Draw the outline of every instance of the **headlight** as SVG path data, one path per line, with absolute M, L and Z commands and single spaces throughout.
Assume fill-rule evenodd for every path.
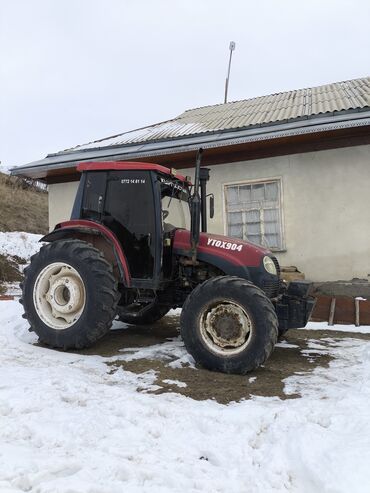
M 271 258 L 267 256 L 266 255 L 263 259 L 263 263 L 265 270 L 269 273 L 273 275 L 277 275 L 277 270 L 275 264 Z

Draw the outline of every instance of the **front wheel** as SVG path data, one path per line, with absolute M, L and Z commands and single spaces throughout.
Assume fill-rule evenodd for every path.
M 108 332 L 116 315 L 117 304 L 119 297 L 117 282 L 112 273 L 112 267 L 105 259 L 102 253 L 91 245 L 83 241 L 70 239 L 58 241 L 43 246 L 38 254 L 32 257 L 30 266 L 26 268 L 21 301 L 24 307 L 24 316 L 30 324 L 31 328 L 39 337 L 40 342 L 55 348 L 67 349 L 74 348 L 79 349 L 90 346 Z
M 278 336 L 278 320 L 272 303 L 260 289 L 251 283 L 243 279 L 229 276 L 221 276 L 206 281 L 196 287 L 186 300 L 184 304 L 181 316 L 181 334 L 186 348 L 196 361 L 208 369 L 229 373 L 244 374 L 256 368 L 265 362 L 272 352 Z

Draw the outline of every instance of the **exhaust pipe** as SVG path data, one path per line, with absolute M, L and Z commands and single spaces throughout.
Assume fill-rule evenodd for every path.
M 191 223 L 191 239 L 192 261 L 195 265 L 196 262 L 197 248 L 199 243 L 200 225 L 201 204 L 201 200 L 199 192 L 200 176 L 200 169 L 203 150 L 204 149 L 200 148 L 197 153 L 196 158 L 195 173 L 194 188 L 193 193 L 190 199 Z
M 207 194 L 206 190 L 207 186 L 207 181 L 209 181 L 210 173 L 209 169 L 204 167 L 200 169 L 200 184 L 201 206 L 201 232 L 207 232 Z M 211 215 L 213 218 L 212 214 Z

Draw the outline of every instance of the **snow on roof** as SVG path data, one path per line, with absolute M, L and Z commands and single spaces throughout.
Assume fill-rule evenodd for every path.
M 211 132 L 230 130 L 269 124 L 286 122 L 291 120 L 314 117 L 321 114 L 332 114 L 336 112 L 350 110 L 362 110 L 370 107 L 370 77 L 356 79 L 329 84 L 316 87 L 289 91 L 248 99 L 187 110 L 176 118 L 138 129 L 101 139 L 74 147 L 61 152 L 72 152 L 81 150 L 107 147 L 172 139 Z

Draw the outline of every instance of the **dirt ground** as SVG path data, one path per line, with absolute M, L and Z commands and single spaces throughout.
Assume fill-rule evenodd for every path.
M 107 357 L 113 357 L 110 371 L 116 371 L 119 367 L 135 373 L 142 373 L 152 369 L 156 372 L 157 378 L 155 385 L 161 386 L 153 393 L 175 392 L 198 400 L 213 399 L 221 403 L 227 403 L 249 398 L 252 396 L 276 396 L 283 399 L 296 398 L 300 395 L 286 395 L 283 391 L 284 379 L 297 373 L 305 373 L 313 371 L 317 366 L 326 367 L 332 358 L 326 354 L 306 353 L 309 342 L 318 342 L 325 346 L 327 342 L 321 339 L 328 338 L 337 340 L 351 338 L 370 340 L 370 334 L 365 334 L 349 332 L 327 331 L 292 330 L 287 333 L 277 346 L 269 359 L 264 366 L 244 376 L 223 374 L 206 370 L 199 367 L 195 369 L 190 367 L 172 368 L 168 366 L 171 360 L 162 361 L 157 359 L 138 359 L 131 361 L 114 360 L 114 356 L 120 354 L 120 350 L 132 348 L 142 348 L 168 342 L 168 338 L 178 337 L 179 317 L 175 316 L 168 316 L 149 327 L 129 326 L 113 330 L 95 346 L 82 352 L 86 354 L 96 354 Z M 163 379 L 184 382 L 187 386 L 179 387 L 175 384 L 164 383 Z

